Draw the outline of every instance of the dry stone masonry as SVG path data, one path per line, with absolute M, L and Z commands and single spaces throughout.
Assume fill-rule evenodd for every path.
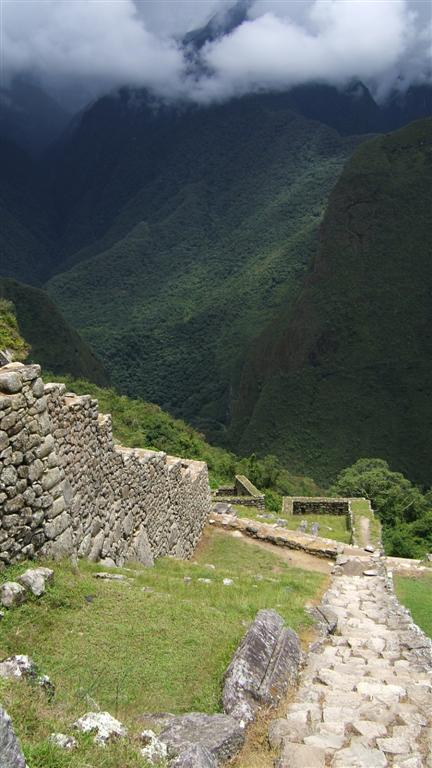
M 337 615 L 337 630 L 310 652 L 307 664 L 301 676 L 297 696 L 289 706 L 285 717 L 272 723 L 269 734 L 271 743 L 280 749 L 278 768 L 412 768 L 432 768 L 432 663 L 431 642 L 413 623 L 410 613 L 398 603 L 383 558 L 373 557 L 369 563 L 365 558 L 344 558 L 344 565 L 337 566 L 333 582 L 324 599 L 323 607 Z
M 0 565 L 39 555 L 58 557 L 74 555 L 119 566 L 130 560 L 152 565 L 154 559 L 167 554 L 186 559 L 194 550 L 210 511 L 210 496 L 206 463 L 171 457 L 162 452 L 126 448 L 114 444 L 110 416 L 99 414 L 97 400 L 67 392 L 63 384 L 43 384 L 39 366 L 12 363 L 0 369 Z

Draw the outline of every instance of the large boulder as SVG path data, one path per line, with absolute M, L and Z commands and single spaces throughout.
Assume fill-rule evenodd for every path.
M 11 720 L 6 711 L 0 707 L 0 762 L 1 768 L 25 768 L 26 764 L 19 744 L 13 729 Z
M 208 749 L 197 744 L 189 747 L 182 751 L 176 759 L 171 764 L 170 768 L 217 768 L 217 763 Z
M 285 627 L 282 617 L 275 610 L 265 609 L 259 611 L 254 621 L 240 644 L 226 673 L 223 694 L 224 711 L 245 725 L 255 719 L 256 713 L 260 706 L 276 706 L 290 685 L 294 685 L 297 679 L 301 657 L 301 652 L 298 636 L 289 628 Z
M 159 739 L 167 745 L 169 755 L 178 757 L 181 753 L 193 746 L 199 745 L 210 753 L 217 765 L 222 765 L 233 757 L 243 745 L 245 736 L 244 730 L 234 718 L 221 714 L 210 715 L 197 713 L 171 717 L 160 734 Z

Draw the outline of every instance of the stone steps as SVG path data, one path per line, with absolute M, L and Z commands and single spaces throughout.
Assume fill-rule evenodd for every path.
M 330 588 L 323 599 L 323 604 L 338 616 L 337 631 L 314 647 L 301 674 L 297 696 L 289 706 L 284 717 L 272 723 L 269 733 L 270 742 L 279 748 L 280 755 L 276 765 L 281 768 L 432 768 L 432 660 L 431 641 L 413 624 L 409 613 L 397 601 L 383 559 L 371 558 L 375 576 L 364 575 L 364 570 L 372 570 L 371 564 L 356 569 L 351 562 L 335 574 Z

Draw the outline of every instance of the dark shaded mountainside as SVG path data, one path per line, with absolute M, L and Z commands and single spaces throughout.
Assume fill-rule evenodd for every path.
M 104 99 L 89 112 L 64 152 L 58 169 L 56 198 L 64 223 L 62 271 L 49 281 L 48 290 L 67 316 L 102 357 L 116 386 L 130 396 L 143 396 L 211 431 L 229 419 L 230 402 L 247 347 L 286 302 L 296 295 L 314 252 L 317 228 L 329 193 L 358 139 L 341 138 L 334 130 L 256 98 L 182 114 L 170 111 L 157 115 L 146 106 L 132 105 L 126 93 L 123 99 Z M 109 121 L 109 134 L 101 129 Z
M 282 436 L 282 421 L 254 422 L 258 389 L 270 374 L 266 361 L 274 347 L 273 331 L 269 333 L 264 356 L 259 352 L 265 328 L 284 329 L 318 250 L 318 233 L 330 193 L 348 160 L 367 134 L 392 128 L 430 112 L 432 88 L 412 88 L 403 98 L 394 95 L 385 106 L 378 106 L 359 82 L 343 92 L 329 86 L 309 86 L 278 94 L 261 94 L 206 108 L 155 105 L 146 93 L 125 89 L 99 100 L 73 121 L 49 152 L 31 159 L 24 145 L 12 142 L 10 133 L 0 141 L 0 219 L 0 274 L 46 288 L 70 325 L 95 349 L 114 385 L 123 393 L 153 401 L 204 430 L 209 437 L 251 453 L 271 443 L 270 431 Z M 340 465 L 315 457 L 314 434 L 291 422 L 287 439 L 273 439 L 274 451 L 316 468 L 322 476 Z M 63 360 L 64 371 L 96 380 L 94 375 L 79 373 Z M 351 276 L 343 272 L 339 289 L 344 292 Z M 347 428 L 332 438 L 352 441 Z M 239 405 L 240 379 L 245 403 Z M 235 405 L 235 427 L 228 432 Z M 382 443 L 368 453 L 378 455 Z
M 239 395 L 234 408 L 232 438 L 239 450 L 247 452 L 259 443 L 263 452 L 276 453 L 298 471 L 312 471 L 318 480 L 331 476 L 360 456 L 378 455 L 390 461 L 391 465 L 419 483 L 431 481 L 430 457 L 432 450 L 432 413 L 430 397 L 432 386 L 432 272 L 431 249 L 432 215 L 432 119 L 418 121 L 394 133 L 364 143 L 351 158 L 331 195 L 320 234 L 319 254 L 295 305 L 287 305 L 258 341 L 243 371 Z
M 11 303 L 13 314 L 18 322 L 19 330 L 29 346 L 28 361 L 35 361 L 42 365 L 44 369 L 56 374 L 68 372 L 73 376 L 86 379 L 102 386 L 108 385 L 108 379 L 101 362 L 89 346 L 83 341 L 79 335 L 65 320 L 58 309 L 45 292 L 37 288 L 22 284 L 12 279 L 0 278 L 0 299 Z M 7 339 L 0 335 L 0 347 L 8 346 Z M 5 309 L 0 305 L 0 320 L 3 316 Z

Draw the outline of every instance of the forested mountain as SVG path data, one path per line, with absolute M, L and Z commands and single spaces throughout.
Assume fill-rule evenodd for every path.
M 114 385 L 122 392 L 155 402 L 203 429 L 208 436 L 244 452 L 276 453 L 324 482 L 360 455 L 381 455 L 416 479 L 430 481 L 422 444 L 400 438 L 400 429 L 415 434 L 401 403 L 427 381 L 427 362 L 399 386 L 391 416 L 382 403 L 390 384 L 377 362 L 391 332 L 394 314 L 403 317 L 402 331 L 408 333 L 411 283 L 401 268 L 393 271 L 391 252 L 405 252 L 422 232 L 422 241 L 409 257 L 418 261 L 417 279 L 428 268 L 420 256 L 427 240 L 420 201 L 427 185 L 426 165 L 416 164 L 416 172 L 392 166 L 395 155 L 367 154 L 393 140 L 391 136 L 369 142 L 373 134 L 391 129 L 430 112 L 431 88 L 419 85 L 379 106 L 365 87 L 357 81 L 344 90 L 324 85 L 300 86 L 288 92 L 247 96 L 209 107 L 157 103 L 144 91 L 125 89 L 99 99 L 57 135 L 57 142 L 38 159 L 19 146 L 19 132 L 0 139 L 0 274 L 46 288 L 67 320 L 98 353 Z M 298 378 L 299 393 L 292 388 L 291 360 L 285 361 L 285 336 L 291 338 L 292 311 L 301 291 L 309 291 L 311 264 L 335 263 L 322 291 L 323 319 L 337 293 L 341 325 L 321 339 L 316 349 L 329 353 L 336 342 L 341 356 L 337 370 L 365 356 L 361 332 L 369 326 L 372 356 L 374 322 L 383 334 L 371 363 L 354 386 L 332 371 L 318 386 L 315 346 L 306 378 Z M 351 194 L 361 196 L 365 179 L 369 184 L 365 201 L 368 239 L 361 239 L 372 283 L 385 293 L 368 314 L 373 297 L 369 283 L 362 294 L 366 307 L 351 317 L 347 308 L 354 284 L 358 284 L 362 261 L 346 252 L 347 242 L 339 231 L 345 196 L 351 213 Z M 330 194 L 351 155 L 365 141 L 336 186 L 321 234 L 320 227 Z M 325 388 L 337 380 L 334 410 L 326 404 Z M 315 327 L 313 301 L 307 301 L 312 313 L 303 321 L 310 334 Z M 399 308 L 400 284 L 407 283 L 407 301 Z M 395 393 L 399 380 L 390 365 L 389 379 Z M 418 205 L 415 213 L 409 188 L 411 177 Z M 397 238 L 392 223 L 396 213 L 401 230 Z M 394 431 L 379 431 L 376 422 L 380 420 Z M 298 350 L 310 344 L 309 335 L 298 343 Z M 365 421 L 370 403 L 373 429 Z M 356 401 L 348 414 L 344 407 L 353 397 Z M 371 210 L 381 223 L 374 230 Z M 403 211 L 406 193 L 411 208 Z M 414 216 L 421 220 L 412 234 Z M 276 380 L 279 354 L 281 378 Z M 218 30 L 203 29 L 204 37 Z
M 9 85 L 0 87 L 0 136 L 11 140 L 23 149 L 35 155 L 40 154 L 54 141 L 60 136 L 70 119 L 70 114 L 64 110 L 61 106 L 38 85 L 27 78 L 22 77 L 15 77 Z
M 92 350 L 80 337 L 76 330 L 69 326 L 56 306 L 44 291 L 10 279 L 0 278 L 0 315 L 2 319 L 6 314 L 13 323 L 17 322 L 19 331 L 26 343 L 23 348 L 28 361 L 36 362 L 43 366 L 44 370 L 60 374 L 69 374 L 76 377 L 82 377 L 102 386 L 108 384 L 108 379 L 101 362 Z M 0 332 L 0 348 L 9 346 L 7 335 Z M 20 347 L 11 344 L 14 353 L 20 352 Z M 18 359 L 23 355 L 16 355 Z
M 358 139 L 340 137 L 333 129 L 300 117 L 292 111 L 255 97 L 201 110 L 155 114 L 146 103 L 130 103 L 130 94 L 118 99 L 104 99 L 89 112 L 67 148 L 58 169 L 56 199 L 64 225 L 62 270 L 47 287 L 65 314 L 102 355 L 115 385 L 129 395 L 146 397 L 212 431 L 229 420 L 231 398 L 246 349 L 285 303 L 295 296 L 314 253 L 317 229 L 330 191 Z M 110 132 L 102 130 L 108 120 Z
M 317 479 L 325 479 L 360 456 L 378 455 L 389 460 L 392 467 L 406 473 L 411 479 L 426 484 L 431 482 L 432 420 L 430 397 L 432 382 L 431 294 L 432 290 L 431 236 L 432 226 L 432 119 L 415 122 L 402 130 L 364 143 L 351 158 L 331 195 L 321 231 L 319 253 L 294 307 L 290 301 L 257 343 L 242 374 L 240 392 L 235 405 L 231 434 L 237 448 L 248 453 L 257 444 L 263 452 L 277 453 L 298 471 L 312 471 Z

